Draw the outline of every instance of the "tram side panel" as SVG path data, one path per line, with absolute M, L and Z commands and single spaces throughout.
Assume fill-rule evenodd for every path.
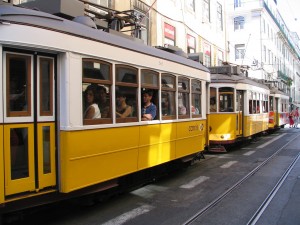
M 204 149 L 205 141 L 205 120 L 201 121 L 163 124 L 100 129 L 79 131 L 62 131 L 60 136 L 61 144 L 61 176 L 62 192 L 69 192 L 112 179 L 128 174 L 162 164 L 180 158 L 200 152 Z

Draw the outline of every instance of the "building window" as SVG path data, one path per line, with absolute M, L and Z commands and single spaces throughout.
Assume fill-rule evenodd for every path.
M 222 51 L 218 50 L 218 63 L 217 61 L 218 66 L 222 66 L 223 65 L 224 57 L 224 53 Z
M 188 34 L 187 37 L 187 52 L 190 53 L 195 53 L 196 51 L 196 41 L 195 37 L 192 36 Z
M 265 63 L 267 59 L 266 46 L 263 46 L 263 59 Z
M 204 44 L 204 60 L 203 64 L 208 67 L 212 66 L 211 65 L 211 48 L 209 44 Z
M 241 0 L 234 0 L 234 8 L 242 7 L 241 6 Z
M 235 17 L 234 20 L 234 30 L 239 30 L 244 29 L 244 26 L 245 22 L 244 17 L 240 16 L 239 17 Z
M 164 44 L 168 44 L 174 46 L 175 46 L 175 27 L 170 25 L 166 23 L 164 23 Z
M 203 18 L 205 22 L 210 22 L 210 0 L 204 0 L 203 3 Z
M 89 10 L 90 10 L 97 13 L 103 14 L 107 14 L 108 13 L 100 9 L 89 4 L 87 6 Z M 106 7 L 108 7 L 108 0 L 90 0 L 90 2 L 96 4 Z M 95 15 L 92 13 L 88 15 L 93 17 Z
M 222 5 L 219 3 L 217 3 L 217 26 L 218 30 L 222 31 L 223 29 L 223 16 Z
M 235 60 L 242 59 L 244 59 L 245 53 L 245 45 L 243 44 L 237 44 L 239 45 L 235 45 Z
M 195 12 L 195 0 L 187 0 L 186 3 L 186 5 L 188 9 L 189 10 L 193 12 Z

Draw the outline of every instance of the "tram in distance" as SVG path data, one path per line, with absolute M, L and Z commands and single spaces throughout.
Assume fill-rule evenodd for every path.
M 287 124 L 289 123 L 289 96 L 281 91 L 271 86 L 270 90 L 269 103 L 270 107 L 269 118 L 269 130 L 273 130 L 278 128 L 282 128 Z
M 207 118 L 208 125 L 208 137 L 209 143 L 208 150 L 214 152 L 226 152 L 226 146 L 245 140 L 253 138 L 260 134 L 283 126 L 287 123 L 288 107 L 288 98 L 285 94 L 274 88 L 271 89 L 266 85 L 257 80 L 248 78 L 240 72 L 240 67 L 227 65 L 228 66 L 216 67 L 210 68 L 211 73 L 211 82 L 209 85 L 209 110 Z
M 0 86 L 0 143 L 0 151 L 2 156 L 0 162 L 0 213 L 4 213 L 58 200 L 115 188 L 119 186 L 126 185 L 136 177 L 142 179 L 143 175 L 151 174 L 152 168 L 166 167 L 181 162 L 190 162 L 202 152 L 207 144 L 206 135 L 206 88 L 210 78 L 209 70 L 199 63 L 104 31 L 89 26 L 47 13 L 2 3 L 0 7 L 0 69 L 1 73 Z M 154 119 L 146 121 L 142 120 L 144 98 L 149 98 L 156 107 Z M 84 7 L 82 2 L 72 1 L 74 8 Z M 92 107 L 93 117 L 86 112 L 88 107 Z

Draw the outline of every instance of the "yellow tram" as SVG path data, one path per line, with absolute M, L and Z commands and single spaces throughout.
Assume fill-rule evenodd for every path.
M 220 67 L 211 67 L 211 83 L 209 84 L 208 105 L 208 128 L 209 150 L 212 151 L 226 151 L 225 146 L 241 140 L 250 138 L 264 131 L 268 130 L 269 114 L 269 98 L 270 92 L 267 86 L 244 76 L 239 71 L 239 67 L 227 65 Z
M 0 67 L 1 71 L 0 88 L 0 143 L 0 151 L 2 156 L 0 160 L 0 195 L 1 213 L 63 198 L 85 194 L 118 186 L 124 176 L 179 160 L 190 161 L 205 149 L 206 144 L 206 87 L 210 77 L 209 70 L 197 62 L 100 30 L 90 19 L 84 16 L 84 24 L 69 20 L 44 12 L 17 7 L 7 4 L 0 4 Z M 156 105 L 156 117 L 146 122 L 141 119 L 143 111 L 143 90 L 152 90 L 152 103 Z M 117 110 L 119 106 L 119 92 L 126 96 L 126 104 L 130 106 L 131 113 L 126 117 L 118 117 Z M 89 86 L 94 86 L 99 91 L 93 97 L 98 100 L 90 104 L 87 99 Z M 86 108 L 93 104 L 98 116 L 94 118 L 85 118 Z M 84 9 L 84 4 L 79 1 L 71 1 L 76 9 Z M 59 13 L 69 18 L 73 16 L 64 11 Z

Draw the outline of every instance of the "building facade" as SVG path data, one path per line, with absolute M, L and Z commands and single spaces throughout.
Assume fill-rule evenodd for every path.
M 299 76 L 300 54 L 297 35 L 292 33 L 286 25 L 277 8 L 277 2 L 273 0 L 231 0 L 226 2 L 227 12 L 227 19 L 226 17 L 227 26 L 228 60 L 235 64 L 244 66 L 248 68 L 248 76 L 258 79 L 263 80 L 271 86 L 277 88 L 290 96 L 290 103 L 299 103 Z

